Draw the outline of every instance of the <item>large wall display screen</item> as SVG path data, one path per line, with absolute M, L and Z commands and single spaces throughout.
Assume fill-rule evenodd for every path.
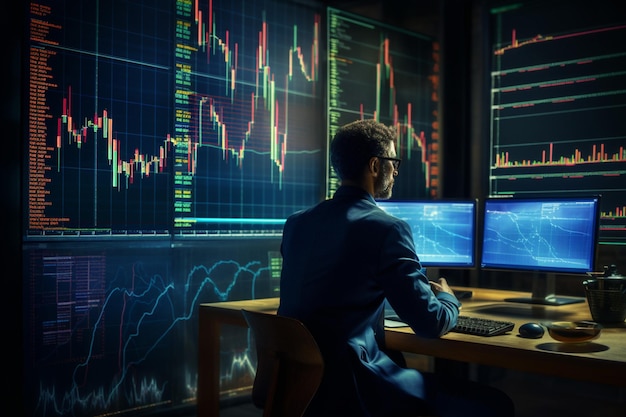
M 25 152 L 27 175 L 25 182 L 25 236 L 34 239 L 104 236 L 235 236 L 278 235 L 288 214 L 318 202 L 323 196 L 323 148 L 325 140 L 323 97 L 321 12 L 308 6 L 282 1 L 193 1 L 117 2 L 108 0 L 93 2 L 40 0 L 29 4 L 27 27 L 27 66 Z
M 600 243 L 626 243 L 626 60 L 626 18 L 616 1 L 602 1 L 591 2 L 577 1 L 533 1 L 514 3 L 491 11 L 492 42 L 491 59 L 491 150 L 489 171 L 490 193 L 495 196 L 512 195 L 563 195 L 578 193 L 602 195 L 600 230 Z
M 322 92 L 324 86 L 320 72 L 322 46 L 321 13 L 289 1 L 237 1 L 178 2 L 176 28 L 175 67 L 174 196 L 174 230 L 177 235 L 280 235 L 285 218 L 294 211 L 314 204 L 323 197 L 323 150 L 324 141 Z
M 281 264 L 278 239 L 256 239 L 244 244 L 237 240 L 227 240 L 171 246 L 160 242 L 140 247 L 123 245 L 117 242 L 105 245 L 87 245 L 70 242 L 35 245 L 24 251 L 24 367 L 23 377 L 24 416 L 63 416 L 142 415 L 189 407 L 187 414 L 194 413 L 197 385 L 198 307 L 200 303 L 265 298 L 278 295 Z M 254 347 L 245 328 L 224 327 L 222 334 L 220 371 L 222 392 L 231 398 L 251 387 L 256 367 Z
M 437 42 L 423 35 L 403 30 L 329 7 L 327 28 L 328 60 L 328 93 L 327 97 L 329 140 L 340 125 L 359 119 L 376 119 L 394 128 L 397 132 L 396 145 L 397 153 L 403 160 L 394 188 L 394 199 L 411 199 L 437 196 L 439 187 L 438 158 L 439 154 L 438 97 L 438 66 L 439 54 Z M 327 195 L 331 197 L 338 186 L 338 178 L 329 164 L 327 175 Z
M 28 175 L 25 181 L 25 235 L 30 238 L 47 238 L 89 236 L 168 235 L 171 221 L 171 167 L 173 160 L 172 60 L 176 15 L 170 1 L 156 1 L 147 6 L 137 2 L 92 2 L 43 0 L 29 3 L 27 27 L 28 50 L 26 95 L 23 100 L 26 110 L 25 167 Z

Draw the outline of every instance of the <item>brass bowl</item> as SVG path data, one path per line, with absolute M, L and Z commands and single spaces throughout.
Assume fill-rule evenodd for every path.
M 552 338 L 558 341 L 568 343 L 581 343 L 590 341 L 598 338 L 601 334 L 602 326 L 596 322 L 588 321 L 559 321 L 555 322 L 545 323 L 549 334 Z

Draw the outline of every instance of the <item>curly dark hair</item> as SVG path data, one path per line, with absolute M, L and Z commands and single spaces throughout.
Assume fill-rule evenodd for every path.
M 393 129 L 373 119 L 357 120 L 340 127 L 336 132 L 330 145 L 330 158 L 332 166 L 340 179 L 354 180 L 356 181 L 360 180 L 364 170 L 371 157 L 376 156 L 386 156 L 389 149 L 396 136 Z

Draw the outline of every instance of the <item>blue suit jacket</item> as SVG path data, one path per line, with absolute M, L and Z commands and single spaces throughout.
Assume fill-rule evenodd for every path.
M 446 333 L 456 324 L 459 303 L 455 297 L 447 293 L 433 294 L 416 255 L 411 231 L 407 223 L 384 212 L 369 194 L 360 188 L 343 186 L 338 189 L 333 198 L 289 217 L 284 227 L 281 249 L 283 257 L 278 314 L 299 318 L 311 330 L 322 351 L 326 366 L 323 382 L 310 407 L 311 414 L 351 416 L 396 416 L 425 409 L 423 376 L 415 369 L 406 369 L 385 353 L 383 318 L 384 302 L 386 298 L 398 315 L 420 336 L 436 338 Z

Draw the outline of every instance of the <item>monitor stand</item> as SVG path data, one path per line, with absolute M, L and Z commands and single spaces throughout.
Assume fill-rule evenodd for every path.
M 532 304 L 557 306 L 584 302 L 586 298 L 555 296 L 555 275 L 551 273 L 542 273 L 536 272 L 533 274 L 532 285 L 532 293 L 530 297 L 517 297 L 504 299 L 505 301 L 512 302 Z

